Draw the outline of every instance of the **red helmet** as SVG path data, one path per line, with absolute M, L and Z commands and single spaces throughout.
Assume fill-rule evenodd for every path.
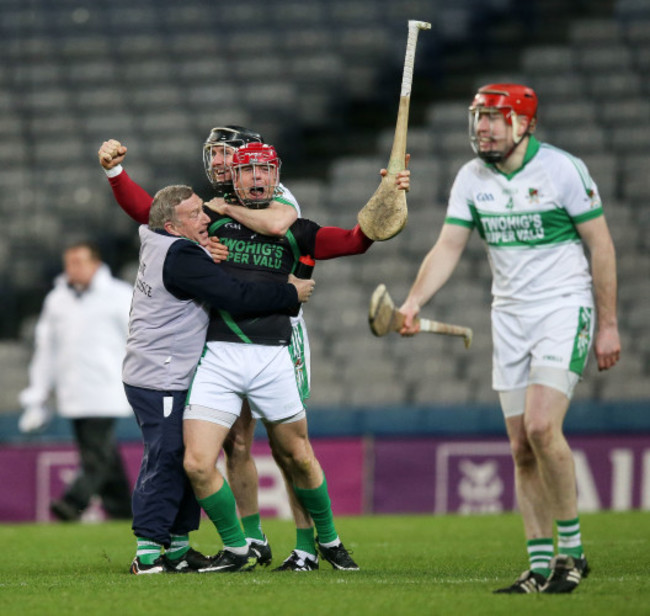
M 235 192 L 241 204 L 249 208 L 260 209 L 268 206 L 271 201 L 279 183 L 280 170 L 281 162 L 274 147 L 270 145 L 252 142 L 240 147 L 233 155 L 230 167 Z
M 276 151 L 272 145 L 254 142 L 240 146 L 233 156 L 231 166 L 233 167 L 258 163 L 266 163 L 280 166 L 280 160 Z
M 532 88 L 519 84 L 489 84 L 479 88 L 469 109 L 470 131 L 470 139 L 473 148 L 478 155 L 486 161 L 494 163 L 507 158 L 526 135 L 533 130 L 536 124 L 536 118 L 538 103 L 537 95 Z M 476 127 L 479 115 L 482 110 L 498 110 L 503 116 L 507 124 L 513 127 L 514 146 L 508 153 L 499 153 L 493 151 L 482 153 L 477 146 Z M 517 138 L 520 117 L 526 117 L 529 121 L 528 126 L 524 134 Z
M 537 95 L 532 88 L 518 84 L 491 84 L 480 87 L 475 96 L 470 109 L 482 108 L 496 108 L 502 113 L 507 123 L 512 126 L 513 114 L 526 117 L 532 122 L 536 116 L 538 103 Z

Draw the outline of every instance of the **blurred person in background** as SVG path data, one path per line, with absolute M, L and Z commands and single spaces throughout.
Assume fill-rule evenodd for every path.
M 35 329 L 35 351 L 29 367 L 29 384 L 18 397 L 24 411 L 19 419 L 19 429 L 26 434 L 43 430 L 55 413 L 47 404 L 51 394 L 55 393 L 55 410 L 60 416 L 71 420 L 80 460 L 80 471 L 61 498 L 51 502 L 50 509 L 57 518 L 64 521 L 78 521 L 94 496 L 99 496 L 107 516 L 117 519 L 131 519 L 131 496 L 130 487 L 115 437 L 116 419 L 133 415 L 123 390 L 121 374 L 126 343 L 132 286 L 112 276 L 108 266 L 102 260 L 98 247 L 91 242 L 83 241 L 68 246 L 63 253 L 64 272 L 55 279 L 54 287 L 47 295 Z
M 538 95 L 530 88 L 520 84 L 492 84 L 479 88 L 469 109 L 470 141 L 477 156 L 460 169 L 452 186 L 446 218 L 438 239 L 422 262 L 417 277 L 400 311 L 406 315 L 402 335 L 414 335 L 420 326 L 413 319 L 451 276 L 475 227 L 486 244 L 492 272 L 493 389 L 498 392 L 515 466 L 515 482 L 518 504 L 523 518 L 529 566 L 513 584 L 494 592 L 510 594 L 571 593 L 590 570 L 584 553 L 578 514 L 575 469 L 571 450 L 562 430 L 574 389 L 582 376 L 593 341 L 599 371 L 613 367 L 621 357 L 616 308 L 617 285 L 615 252 L 596 185 L 583 162 L 566 152 L 539 141 L 533 135 L 537 120 Z M 554 523 L 557 531 L 558 553 L 554 555 Z M 590 262 L 586 258 L 584 246 L 588 247 Z

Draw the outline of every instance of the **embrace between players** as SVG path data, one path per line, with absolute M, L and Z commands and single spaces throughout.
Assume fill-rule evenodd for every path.
M 258 479 L 251 449 L 256 418 L 264 421 L 273 456 L 284 475 L 296 528 L 296 547 L 275 571 L 311 571 L 319 568 L 319 555 L 338 570 L 358 570 L 335 529 L 326 479 L 309 442 L 304 402 L 309 395 L 310 363 L 308 339 L 299 301 L 307 301 L 315 283 L 291 277 L 300 256 L 307 255 L 319 260 L 364 253 L 372 243 L 357 226 L 350 230 L 323 226 L 299 217 L 299 207 L 293 195 L 279 183 L 280 161 L 274 147 L 264 144 L 259 134 L 237 125 L 213 129 L 204 145 L 204 168 L 217 196 L 206 204 L 188 187 L 173 186 L 162 189 L 153 197 L 132 181 L 121 166 L 127 149 L 114 139 L 103 143 L 98 153 L 119 205 L 140 224 L 141 250 L 123 373 L 126 392 L 142 431 L 145 453 L 133 496 L 133 528 L 138 548 L 130 569 L 133 574 L 243 571 L 272 563 L 271 548 L 261 526 L 257 493 Z M 214 556 L 205 556 L 189 546 L 189 532 L 198 528 L 201 507 L 215 525 L 225 548 Z M 228 482 L 217 469 L 216 461 L 222 448 L 226 454 Z M 409 171 L 404 171 L 396 177 L 397 188 L 409 190 Z M 212 242 L 208 258 L 208 235 L 222 239 Z

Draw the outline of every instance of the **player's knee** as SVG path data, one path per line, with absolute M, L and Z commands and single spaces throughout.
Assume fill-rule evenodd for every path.
M 229 438 L 224 444 L 223 448 L 226 455 L 228 465 L 241 463 L 247 461 L 252 458 L 251 448 L 251 444 L 242 438 Z
M 303 445 L 295 448 L 288 453 L 287 460 L 288 466 L 291 468 L 292 475 L 306 477 L 311 475 L 318 464 L 311 448 Z
M 278 451 L 276 447 L 271 446 L 271 451 L 273 459 L 281 470 L 286 473 L 290 471 L 290 456 L 286 455 L 286 453 L 282 451 Z
M 192 483 L 201 480 L 210 475 L 211 467 L 214 467 L 205 456 L 198 455 L 188 449 L 185 453 L 183 461 L 183 467 L 187 475 Z
M 511 451 L 514 462 L 517 467 L 522 468 L 533 465 L 535 462 L 535 456 L 530 444 L 527 439 L 522 437 L 520 438 L 511 439 L 510 446 L 511 444 Z
M 527 420 L 525 425 L 527 438 L 534 450 L 546 449 L 552 441 L 554 433 L 554 427 L 552 423 L 547 417 L 541 416 L 537 416 Z

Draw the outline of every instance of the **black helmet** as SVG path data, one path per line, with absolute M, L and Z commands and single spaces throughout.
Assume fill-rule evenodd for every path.
M 250 129 L 236 125 L 229 125 L 224 127 L 216 127 L 212 129 L 205 143 L 207 144 L 224 143 L 233 147 L 240 147 L 245 144 L 253 142 L 264 143 L 262 136 L 258 133 Z
M 228 125 L 224 127 L 215 127 L 211 129 L 210 133 L 203 146 L 203 162 L 206 175 L 212 186 L 221 194 L 232 191 L 232 180 L 223 181 L 218 178 L 212 165 L 212 161 L 214 156 L 213 147 L 220 146 L 236 149 L 246 144 L 254 142 L 259 143 L 264 143 L 262 136 L 258 133 L 242 126 L 234 125 Z

